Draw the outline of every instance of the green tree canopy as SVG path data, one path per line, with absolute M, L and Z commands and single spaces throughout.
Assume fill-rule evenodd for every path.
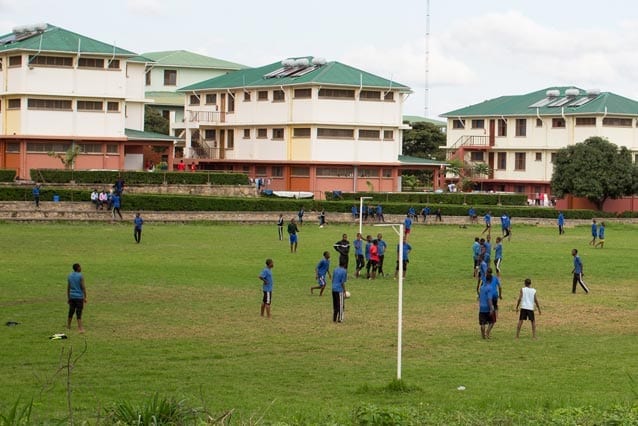
M 405 155 L 423 158 L 433 158 L 437 160 L 445 160 L 445 151 L 438 147 L 446 145 L 446 136 L 437 125 L 427 122 L 416 122 L 411 123 L 412 129 L 403 132 L 403 147 L 402 154 Z
M 636 174 L 635 166 L 633 166 L 630 151 L 625 147 L 618 148 L 618 146 L 600 137 L 591 137 L 582 142 L 559 150 L 556 157 L 551 184 L 553 193 L 559 197 L 569 194 L 579 197 L 585 197 L 596 204 L 598 208 L 602 209 L 603 203 L 609 198 L 617 198 L 633 194 L 635 190 L 634 178 Z
M 169 125 L 169 121 L 160 114 L 156 109 L 149 107 L 145 108 L 144 131 L 159 133 L 168 135 L 170 127 Z

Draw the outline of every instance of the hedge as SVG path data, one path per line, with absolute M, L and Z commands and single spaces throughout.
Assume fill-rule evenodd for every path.
M 93 171 L 84 171 L 49 169 L 30 169 L 30 175 L 32 180 L 49 184 L 73 182 L 87 184 L 113 184 L 117 179 L 122 179 L 128 184 L 156 185 L 167 184 L 187 184 L 194 185 L 198 184 L 233 185 L 246 185 L 250 183 L 247 175 L 238 173 L 208 172 L 151 172 L 129 171 L 109 171 L 105 170 Z
M 333 191 L 327 191 L 325 195 L 326 200 L 351 200 L 359 203 L 360 197 L 372 197 L 372 200 L 367 200 L 373 203 L 381 202 L 384 203 L 391 202 L 423 204 L 442 204 L 475 205 L 484 205 L 523 206 L 527 205 L 527 196 L 524 194 L 505 194 L 483 193 L 431 193 L 427 192 L 419 193 L 412 192 L 402 193 L 389 193 L 369 192 L 347 193 L 336 193 Z
M 8 169 L 4 169 L 0 170 L 0 182 L 12 182 L 16 179 L 17 172 L 16 170 Z

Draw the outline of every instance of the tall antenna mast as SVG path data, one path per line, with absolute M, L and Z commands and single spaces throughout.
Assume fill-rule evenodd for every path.
M 425 86 L 424 113 L 424 117 L 429 118 L 429 53 L 430 55 L 429 49 L 430 27 L 430 0 L 427 0 L 426 5 L 426 24 L 425 45 L 426 43 L 425 52 Z

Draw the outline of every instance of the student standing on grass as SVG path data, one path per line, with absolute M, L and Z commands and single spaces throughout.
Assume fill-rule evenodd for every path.
M 67 328 L 70 329 L 73 316 L 75 315 L 77 319 L 78 329 L 79 333 L 84 333 L 82 322 L 82 315 L 84 304 L 87 303 L 86 289 L 83 275 L 81 272 L 81 268 L 80 264 L 76 263 L 72 266 L 73 271 L 68 275 L 67 282 L 67 298 L 69 307 L 67 324 Z
M 405 278 L 409 261 L 409 254 L 412 249 L 411 245 L 405 240 L 403 243 L 403 251 L 402 249 L 403 256 L 402 266 L 403 265 L 402 277 Z M 400 246 L 401 245 L 397 244 L 397 258 L 394 278 L 396 279 L 398 277 L 399 267 L 399 254 Z
M 363 241 L 361 233 L 357 233 L 356 239 L 355 239 L 354 244 L 355 251 L 356 265 L 355 277 L 358 278 L 360 274 L 360 271 L 364 268 L 365 264 L 364 251 Z
M 473 262 L 473 277 L 476 278 L 479 265 L 479 258 L 481 254 L 481 245 L 479 237 L 475 237 L 474 243 L 472 244 Z
M 346 265 L 340 263 L 339 267 L 335 268 L 332 277 L 332 288 L 333 310 L 333 322 L 340 323 L 344 321 L 345 299 L 346 288 L 345 284 L 347 280 L 347 271 L 345 268 Z
M 333 246 L 336 251 L 340 254 L 339 259 L 339 264 L 345 264 L 345 268 L 347 269 L 349 262 L 349 256 L 350 244 L 348 240 L 347 234 L 343 234 L 341 240 L 336 242 Z
M 537 306 L 539 315 L 541 314 L 541 309 L 536 294 L 536 289 L 531 287 L 531 279 L 527 278 L 524 282 L 525 286 L 520 291 L 516 307 L 518 313 L 520 305 L 520 313 L 517 327 L 516 336 L 518 340 L 523 321 L 527 320 L 531 321 L 532 331 L 532 338 L 536 339 L 536 326 L 534 312 L 534 306 Z
M 479 322 L 481 333 L 483 339 L 490 339 L 490 334 L 494 324 L 495 313 L 493 303 L 493 287 L 489 282 L 480 287 L 479 294 Z
M 564 228 L 565 220 L 564 216 L 562 212 L 559 212 L 557 223 L 558 227 L 559 235 L 563 235 L 565 233 Z
M 503 240 L 506 238 L 511 241 L 511 220 L 508 214 L 504 213 L 501 217 L 502 238 Z
M 376 276 L 378 269 L 379 258 L 378 253 L 378 241 L 375 239 L 370 247 L 369 271 L 371 266 L 371 271 L 369 274 L 368 279 L 376 279 Z
M 279 217 L 277 224 L 278 230 L 278 236 L 280 241 L 284 240 L 283 239 L 284 231 L 283 232 L 284 225 L 284 221 L 283 214 L 280 214 Z
M 600 245 L 601 250 L 604 246 L 605 232 L 605 222 L 601 222 L 601 223 L 598 230 L 598 241 L 595 245 L 594 248 L 599 247 Z
M 36 183 L 32 190 L 34 201 L 36 207 L 39 207 L 40 197 L 40 185 L 37 183 Z
M 119 214 L 120 219 L 123 219 L 120 209 L 121 205 L 121 198 L 118 192 L 114 192 L 112 198 L 112 218 L 115 219 L 115 213 L 117 212 L 118 216 Z
M 497 277 L 499 277 L 500 279 L 501 273 L 502 251 L 503 247 L 502 246 L 502 238 L 497 236 L 496 240 L 496 244 L 494 248 L 495 256 L 495 261 L 494 263 Z
M 497 320 L 498 312 L 498 300 L 501 299 L 502 301 L 502 288 L 501 283 L 498 277 L 493 276 L 493 272 L 491 268 L 488 268 L 483 285 L 489 283 L 492 287 L 492 302 L 494 310 L 494 324 Z
M 320 289 L 320 295 L 321 297 L 325 289 L 326 283 L 326 274 L 331 279 L 330 270 L 330 254 L 327 250 L 323 252 L 323 257 L 318 263 L 315 269 L 315 278 L 318 285 L 310 288 L 311 293 L 312 295 L 315 289 Z
M 484 219 L 485 227 L 481 234 L 483 234 L 487 232 L 488 237 L 489 236 L 491 232 L 491 211 L 489 211 L 485 214 Z
M 578 283 L 588 295 L 589 289 L 583 280 L 584 273 L 583 270 L 583 264 L 581 259 L 578 254 L 578 250 L 574 248 L 571 253 L 573 257 L 573 265 L 574 267 L 572 272 L 573 274 L 573 280 L 572 293 L 576 293 L 576 287 Z
M 373 247 L 372 237 L 369 235 L 367 235 L 366 240 L 365 250 L 366 270 L 366 278 L 370 278 L 371 269 L 372 265 L 371 256 L 372 245 Z
M 407 240 L 409 236 L 411 231 L 412 221 L 409 214 L 407 214 L 404 220 L 404 240 Z
M 271 306 L 273 286 L 273 280 L 272 269 L 274 265 L 273 260 L 269 258 L 270 259 L 266 259 L 266 265 L 258 277 L 262 282 L 263 286 L 262 287 L 263 295 L 261 307 L 261 316 L 263 317 L 266 312 L 267 318 L 271 318 Z
M 298 216 L 299 226 L 302 226 L 303 224 L 303 218 L 305 211 L 303 206 L 302 205 L 300 209 L 298 212 Z
M 591 245 L 596 246 L 596 240 L 598 236 L 598 231 L 597 224 L 595 219 L 592 220 L 591 230 L 592 240 L 588 243 Z
M 298 240 L 297 232 L 299 232 L 299 230 L 296 223 L 294 218 L 293 217 L 288 225 L 287 230 L 287 231 L 289 235 L 290 247 L 291 254 L 292 253 L 296 253 L 297 250 Z
M 141 217 L 139 212 L 135 215 L 134 222 L 134 238 L 136 242 L 136 243 L 140 243 L 141 239 L 142 231 L 142 226 L 144 222 L 143 218 Z
M 379 276 L 381 277 L 386 276 L 383 269 L 386 247 L 387 249 L 387 244 L 385 240 L 382 239 L 382 235 L 380 232 L 377 236 L 377 253 L 379 258 L 377 270 Z

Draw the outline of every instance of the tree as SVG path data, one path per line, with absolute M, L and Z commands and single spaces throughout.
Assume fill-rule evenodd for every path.
M 60 159 L 65 169 L 74 169 L 75 159 L 79 155 L 81 151 L 81 147 L 73 144 L 64 154 L 59 153 L 51 151 L 47 153 L 50 157 L 54 157 Z
M 429 158 L 439 160 L 445 160 L 445 151 L 440 148 L 440 146 L 445 146 L 446 142 L 446 136 L 437 125 L 427 122 L 415 122 L 411 124 L 412 129 L 403 132 L 403 145 L 402 154 L 422 158 Z
M 490 173 L 490 168 L 487 163 L 480 162 L 476 163 L 473 167 L 473 172 L 475 175 L 482 176 L 488 176 Z M 481 192 L 483 189 L 483 182 L 481 179 L 480 186 Z
M 635 189 L 634 177 L 636 173 L 635 168 L 632 164 L 631 153 L 626 147 L 619 148 L 614 144 L 600 137 L 590 137 L 583 142 L 561 149 L 557 152 L 551 184 L 554 195 L 561 197 L 568 194 L 589 199 L 600 209 L 608 198 L 617 198 L 634 193 Z
M 170 130 L 169 121 L 160 114 L 156 109 L 149 107 L 145 108 L 144 129 L 145 131 L 159 133 L 168 135 Z

